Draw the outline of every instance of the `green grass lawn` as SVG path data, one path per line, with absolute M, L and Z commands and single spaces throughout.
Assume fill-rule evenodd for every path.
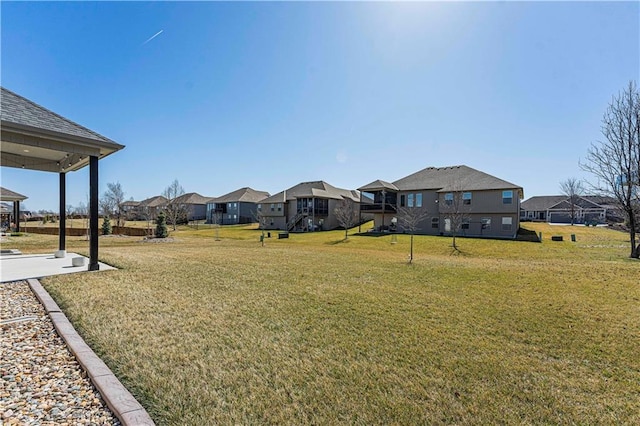
M 220 241 L 214 240 L 214 229 L 173 231 L 174 243 L 141 243 L 139 238 L 100 238 L 100 258 L 120 270 L 46 278 L 43 283 L 83 336 L 160 424 L 476 424 L 515 423 L 640 424 L 640 263 L 628 259 L 628 235 L 602 228 L 563 227 L 526 223 L 527 228 L 543 233 L 544 243 L 467 239 L 458 239 L 460 253 L 451 249 L 451 238 L 416 236 L 414 264 L 408 266 L 409 236 L 399 235 L 397 244 L 391 244 L 391 237 L 352 236 L 342 243 L 343 231 L 291 235 L 290 240 L 269 239 L 261 248 L 258 231 L 249 227 L 223 227 L 219 232 Z M 57 237 L 27 234 L 2 245 L 27 251 L 55 250 Z M 70 237 L 67 249 L 87 253 L 87 241 Z M 564 242 L 550 242 L 551 235 L 564 235 Z

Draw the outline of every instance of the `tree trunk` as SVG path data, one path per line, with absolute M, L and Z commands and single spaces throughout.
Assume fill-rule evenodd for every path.
M 410 254 L 409 263 L 412 263 L 413 257 L 413 232 L 410 237 Z
M 636 259 L 640 258 L 640 246 L 637 245 L 636 240 L 636 226 L 637 228 L 636 218 L 633 214 L 629 218 L 629 224 L 630 230 L 629 230 L 631 249 L 630 258 L 636 258 Z

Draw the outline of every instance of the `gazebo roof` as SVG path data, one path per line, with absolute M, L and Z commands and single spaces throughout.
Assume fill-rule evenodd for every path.
M 75 171 L 89 164 L 89 156 L 102 158 L 125 147 L 124 146 L 49 110 L 3 87 L 1 87 L 1 148 L 0 165 L 2 166 L 54 172 L 62 172 Z
M 19 201 L 23 201 L 27 199 L 28 197 L 18 193 L 10 190 L 3 187 L 0 187 L 0 201 L 10 202 Z

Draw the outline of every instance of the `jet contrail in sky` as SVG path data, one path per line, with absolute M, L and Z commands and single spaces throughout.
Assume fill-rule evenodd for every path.
M 143 45 L 147 44 L 149 42 L 162 33 L 164 30 L 162 29 L 144 42 Z

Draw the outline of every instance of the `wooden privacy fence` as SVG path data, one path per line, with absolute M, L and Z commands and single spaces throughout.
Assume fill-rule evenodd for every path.
M 145 228 L 140 228 L 126 227 L 112 226 L 112 234 L 132 236 L 147 236 L 149 231 Z M 43 227 L 31 226 L 27 227 L 21 226 L 19 231 L 32 233 L 36 234 L 57 235 L 59 234 L 59 229 L 55 227 Z M 66 236 L 83 236 L 87 234 L 87 228 L 66 228 Z M 102 235 L 101 229 L 99 229 L 100 235 Z M 151 229 L 150 233 L 153 233 L 153 229 Z

